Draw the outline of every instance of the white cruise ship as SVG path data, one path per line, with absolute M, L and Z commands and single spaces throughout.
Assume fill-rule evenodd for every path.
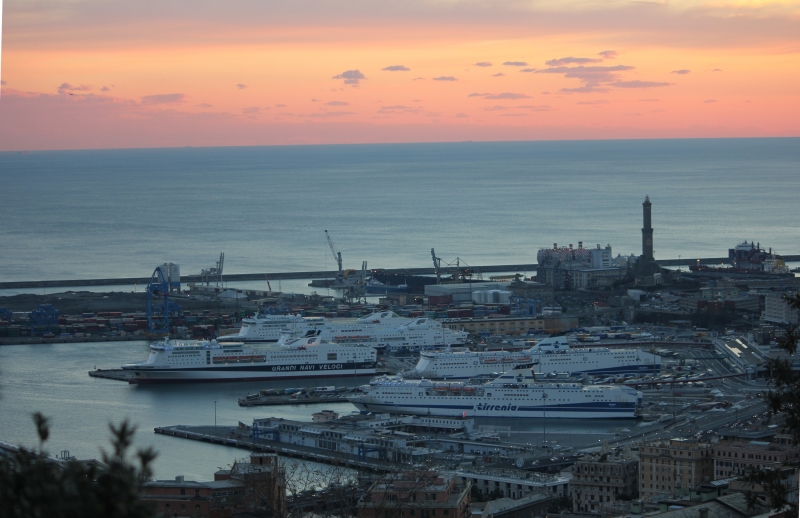
M 317 320 L 309 318 L 286 327 L 284 336 L 278 343 L 302 337 L 316 337 L 341 344 L 363 344 L 391 351 L 400 351 L 405 350 L 413 352 L 465 344 L 469 334 L 464 331 L 457 331 L 446 328 L 438 321 L 427 318 L 404 318 L 391 311 L 384 311 L 362 317 L 355 321 L 342 322 L 331 320 Z
M 428 380 L 405 380 L 401 378 L 378 377 L 362 388 L 363 393 L 347 397 L 357 408 L 364 411 L 449 417 L 572 418 L 576 419 L 597 418 L 635 418 L 642 401 L 641 392 L 622 386 L 584 385 L 573 383 L 536 383 L 530 364 L 519 366 L 483 386 L 461 382 L 435 382 Z
M 468 379 L 487 374 L 505 372 L 520 364 L 535 363 L 534 370 L 539 373 L 566 372 L 573 376 L 585 375 L 602 376 L 629 374 L 650 374 L 660 372 L 661 356 L 637 349 L 611 349 L 603 347 L 572 348 L 564 336 L 546 338 L 529 349 L 516 352 L 504 351 L 481 352 L 465 351 L 430 351 L 421 353 L 419 361 L 412 372 L 414 376 L 435 379 Z
M 334 344 L 317 338 L 299 339 L 283 346 L 273 345 L 251 347 L 241 343 L 220 344 L 214 340 L 186 343 L 172 343 L 164 341 L 151 344 L 148 358 L 144 361 L 122 365 L 122 369 L 133 372 L 132 383 L 281 380 L 304 378 L 355 376 L 375 375 L 377 354 L 375 349 L 368 346 Z
M 276 315 L 268 314 L 261 310 L 253 317 L 243 318 L 239 334 L 223 336 L 217 339 L 219 343 L 272 343 L 276 342 L 280 339 L 282 330 L 287 326 L 291 326 L 299 322 L 303 322 L 304 318 L 299 315 Z

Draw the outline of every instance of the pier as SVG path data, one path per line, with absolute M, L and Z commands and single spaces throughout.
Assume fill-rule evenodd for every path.
M 236 427 L 216 426 L 192 426 L 178 425 L 154 428 L 154 432 L 158 434 L 238 448 L 255 452 L 274 453 L 284 456 L 356 469 L 382 473 L 403 471 L 409 467 L 395 462 L 381 460 L 368 457 L 361 459 L 354 455 L 295 444 L 290 444 L 262 439 L 256 439 L 244 434 L 245 430 Z

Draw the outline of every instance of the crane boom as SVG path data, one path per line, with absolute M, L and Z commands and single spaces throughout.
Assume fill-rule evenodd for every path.
M 338 272 L 340 276 L 343 274 L 342 262 L 341 253 L 336 250 L 334 246 L 331 238 L 327 230 L 324 230 L 330 248 L 333 254 L 334 258 L 337 263 L 338 267 Z
M 436 275 L 437 280 L 437 284 L 440 284 L 441 280 L 440 269 L 441 263 L 441 259 L 436 257 L 435 253 L 434 248 L 431 248 L 431 254 L 434 266 L 434 271 Z

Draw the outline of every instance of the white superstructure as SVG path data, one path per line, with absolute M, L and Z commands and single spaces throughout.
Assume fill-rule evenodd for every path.
M 242 324 L 238 335 L 229 335 L 217 338 L 219 343 L 264 343 L 277 342 L 280 338 L 282 329 L 300 322 L 304 322 L 304 318 L 299 315 L 277 315 L 267 314 L 263 310 L 258 312 L 255 316 L 242 319 Z
M 427 318 L 404 318 L 391 311 L 384 311 L 365 316 L 353 321 L 341 322 L 333 320 L 316 320 L 311 318 L 286 326 L 284 336 L 278 343 L 301 337 L 310 337 L 314 336 L 341 344 L 364 344 L 379 348 L 385 348 L 391 351 L 421 351 L 429 349 L 464 344 L 469 334 L 464 331 L 457 331 L 446 328 L 438 321 Z
M 144 361 L 123 365 L 122 369 L 133 372 L 132 383 L 219 381 L 241 381 L 375 375 L 377 352 L 373 347 L 358 345 L 341 345 L 327 342 L 316 337 L 297 340 L 283 346 L 273 345 L 254 347 L 241 343 L 218 343 L 214 340 L 184 343 L 164 341 L 151 344 L 148 358 Z
M 534 370 L 539 373 L 566 372 L 576 376 L 584 374 L 593 375 L 650 374 L 660 372 L 661 360 L 660 356 L 637 349 L 613 349 L 601 347 L 572 348 L 565 336 L 547 337 L 529 349 L 515 352 L 505 351 L 480 352 L 466 351 L 435 351 L 421 352 L 419 360 L 413 372 L 415 376 L 436 379 L 468 379 L 487 374 L 505 372 L 520 364 L 535 363 Z
M 634 418 L 641 404 L 641 392 L 622 386 L 584 385 L 573 383 L 536 383 L 529 365 L 520 365 L 483 386 L 460 382 L 435 382 L 428 380 L 408 380 L 384 377 L 374 379 L 368 386 L 362 387 L 363 393 L 347 397 L 359 410 L 366 411 L 418 415 L 496 418 L 500 417 L 569 418 Z

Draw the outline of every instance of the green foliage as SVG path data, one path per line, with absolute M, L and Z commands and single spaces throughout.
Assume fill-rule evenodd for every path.
M 793 435 L 796 442 L 800 442 L 800 374 L 793 371 L 791 359 L 769 359 L 766 364 L 770 379 L 775 388 L 766 392 L 766 401 L 771 411 L 782 416 L 785 422 L 784 431 Z M 745 477 L 754 490 L 759 485 L 768 497 L 773 510 L 788 506 L 796 516 L 798 512 L 798 501 L 788 501 L 789 492 L 783 472 L 771 470 L 754 470 Z M 796 326 L 791 326 L 787 331 L 786 335 L 778 341 L 780 348 L 790 355 L 796 355 L 800 336 L 800 329 Z M 800 310 L 800 294 L 785 298 L 792 309 Z M 752 509 L 757 505 L 757 495 L 751 491 L 748 495 L 748 506 Z
M 149 518 L 154 516 L 154 508 L 138 499 L 139 485 L 151 475 L 150 465 L 157 455 L 152 449 L 138 450 L 135 456 L 139 464 L 133 464 L 127 457 L 136 428 L 125 421 L 117 427 L 110 423 L 112 451 L 101 453 L 105 467 L 99 467 L 94 463 L 83 463 L 75 461 L 59 461 L 48 456 L 42 447 L 49 436 L 48 419 L 38 413 L 33 416 L 41 446 L 37 451 L 21 449 L 9 458 L 0 457 L 0 517 L 9 518 Z

